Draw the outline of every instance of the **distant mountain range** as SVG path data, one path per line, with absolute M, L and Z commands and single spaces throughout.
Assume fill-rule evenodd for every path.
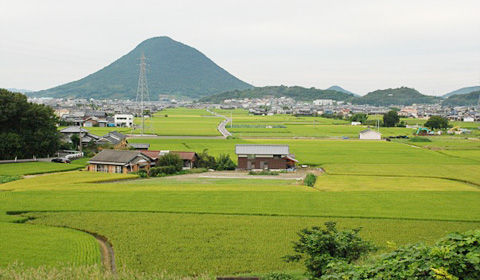
M 453 91 L 442 96 L 443 98 L 447 98 L 454 95 L 465 94 L 472 93 L 470 92 L 478 91 L 480 90 L 480 86 L 473 86 L 471 87 L 466 87 Z
M 364 104 L 380 106 L 399 105 L 403 105 L 408 106 L 414 104 L 427 104 L 440 103 L 442 98 L 433 96 L 423 95 L 416 90 L 411 88 L 404 87 L 393 89 L 378 90 L 371 92 L 364 96 L 356 96 L 352 93 L 347 93 L 343 91 L 326 89 L 328 90 L 323 90 L 312 88 L 277 86 L 271 86 L 267 87 L 258 87 L 241 91 L 237 90 L 213 95 L 202 98 L 198 101 L 217 103 L 229 99 L 260 98 L 269 96 L 274 97 L 280 97 L 284 96 L 294 98 L 300 101 L 312 101 L 318 99 L 332 99 L 338 101 L 352 102 L 354 104 Z
M 317 99 L 332 99 L 338 101 L 351 100 L 349 99 L 354 98 L 354 94 L 333 90 L 324 90 L 313 88 L 307 88 L 296 86 L 291 87 L 283 86 L 269 86 L 265 87 L 256 87 L 241 91 L 239 90 L 232 91 L 216 94 L 201 98 L 198 102 L 206 102 L 217 103 L 229 99 L 259 98 L 268 97 L 290 97 L 300 101 L 311 101 Z
M 480 90 L 479 90 L 472 92 L 468 93 L 451 95 L 441 103 L 443 104 L 441 105 L 454 107 L 457 106 L 476 106 L 478 103 L 480 96 Z
M 26 94 L 24 93 L 30 93 L 34 91 L 30 90 L 24 89 L 11 88 L 7 88 L 8 91 L 13 92 L 18 92 L 22 93 Z
M 158 95 L 167 95 L 179 98 L 197 98 L 208 95 L 227 91 L 251 88 L 251 86 L 228 73 L 199 51 L 191 47 L 175 41 L 168 37 L 156 37 L 144 41 L 133 50 L 108 66 L 80 80 L 30 94 L 28 96 L 45 97 L 68 98 L 121 99 L 135 99 L 138 83 L 140 57 L 143 52 L 147 59 L 147 79 L 150 96 L 150 100 L 158 100 Z

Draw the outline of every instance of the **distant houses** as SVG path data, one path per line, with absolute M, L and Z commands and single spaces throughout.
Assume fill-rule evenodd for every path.
M 86 129 L 81 127 L 75 126 L 70 126 L 59 131 L 62 136 L 62 140 L 67 143 L 72 143 L 71 137 L 74 135 L 81 136 L 81 141 L 84 146 L 90 143 L 95 143 L 93 144 L 101 145 L 110 144 L 117 147 L 126 147 L 128 142 L 125 135 L 116 131 L 112 131 L 105 135 L 101 137 L 91 133 Z
M 359 139 L 362 140 L 380 140 L 382 139 L 382 135 L 381 133 L 374 130 L 368 129 L 359 132 Z
M 235 152 L 238 158 L 238 170 L 281 170 L 294 169 L 297 161 L 291 153 L 290 155 L 289 145 L 236 145 Z

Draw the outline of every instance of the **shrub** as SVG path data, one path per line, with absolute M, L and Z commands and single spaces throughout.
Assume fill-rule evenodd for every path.
M 421 243 L 402 247 L 393 252 L 382 255 L 374 264 L 365 266 L 355 266 L 342 263 L 331 264 L 328 269 L 327 274 L 321 279 L 453 279 L 480 279 L 480 230 L 474 230 L 464 233 L 452 233 L 431 246 Z
M 132 174 L 136 174 L 140 176 L 138 177 L 144 178 L 148 177 L 147 172 L 146 170 L 140 170 L 136 172 L 132 172 Z
M 216 170 L 222 171 L 225 170 L 235 170 L 237 166 L 236 165 L 231 159 L 229 155 L 227 154 L 221 154 L 217 160 Z
M 215 157 L 208 155 L 207 150 L 204 150 L 201 154 L 197 155 L 199 156 L 198 161 L 198 167 L 203 168 L 211 169 L 215 169 L 217 164 L 216 165 L 216 161 Z
M 288 274 L 279 272 L 274 272 L 268 274 L 263 277 L 262 276 L 262 280 L 293 280 L 294 278 L 294 277 Z
M 177 172 L 176 167 L 174 166 L 161 166 L 157 167 L 154 167 L 150 169 L 148 175 L 151 177 L 157 177 L 162 175 L 163 174 L 173 174 Z
M 372 251 L 376 250 L 375 246 L 370 242 L 363 240 L 359 235 L 360 228 L 351 230 L 337 231 L 335 222 L 325 222 L 326 230 L 319 227 L 305 228 L 298 233 L 300 240 L 294 243 L 294 250 L 298 254 L 284 257 L 287 262 L 298 261 L 303 259 L 309 275 L 314 279 L 318 279 L 326 273 L 331 263 L 339 262 L 350 263 L 357 260 L 362 256 Z
M 410 139 L 407 141 L 414 142 L 433 142 L 429 139 L 424 137 L 414 137 Z
M 183 160 L 176 154 L 169 153 L 160 157 L 158 161 L 158 166 L 172 166 L 174 167 L 176 171 L 172 173 L 174 173 L 183 169 Z
M 316 181 L 317 177 L 316 175 L 312 173 L 308 173 L 305 178 L 304 182 L 304 186 L 305 185 L 312 187 L 313 187 Z

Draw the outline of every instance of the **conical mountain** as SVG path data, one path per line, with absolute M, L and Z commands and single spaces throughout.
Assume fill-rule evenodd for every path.
M 29 95 L 34 96 L 82 98 L 107 99 L 135 99 L 139 73 L 139 59 L 143 51 L 147 60 L 147 79 L 150 96 L 150 100 L 158 100 L 158 95 L 168 95 L 178 98 L 196 98 L 222 92 L 250 88 L 251 86 L 228 73 L 199 51 L 191 47 L 166 37 L 155 37 L 144 41 L 133 50 L 108 66 L 80 80 L 69 83 L 49 89 L 40 91 Z

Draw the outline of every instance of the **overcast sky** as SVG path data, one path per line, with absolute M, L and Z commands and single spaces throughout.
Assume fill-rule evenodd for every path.
M 220 66 L 242 80 L 256 86 L 281 85 L 326 88 L 335 84 L 362 95 L 374 90 L 404 86 L 413 87 L 425 94 L 440 95 L 462 87 L 480 85 L 480 1 L 407 0 L 397 1 L 384 0 L 278 1 L 247 0 L 235 1 L 222 0 L 214 1 L 150 1 L 88 0 L 76 1 L 30 0 L 0 0 L 0 87 L 42 90 L 80 79 L 106 66 L 130 51 L 145 39 L 157 36 L 166 36 L 195 48 L 202 52 Z

